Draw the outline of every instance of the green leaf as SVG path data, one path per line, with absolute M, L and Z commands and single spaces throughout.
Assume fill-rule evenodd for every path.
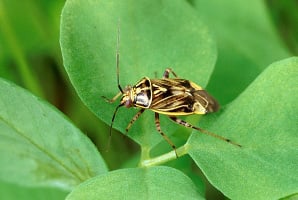
M 298 193 L 291 195 L 284 198 L 281 199 L 283 200 L 297 200 L 298 198 Z
M 276 61 L 289 57 L 290 55 L 284 44 L 282 42 L 272 24 L 265 1 L 259 0 L 255 0 L 247 2 L 240 0 L 194 0 L 193 3 L 198 15 L 201 16 L 215 35 L 218 46 L 218 58 L 214 73 L 208 86 L 208 90 L 213 92 L 221 104 L 226 104 L 237 97 L 268 65 Z M 224 84 L 224 87 L 218 87 Z
M 173 199 L 204 199 L 198 192 L 196 187 L 190 179 L 180 171 L 167 167 L 154 167 L 150 168 L 122 169 L 95 177 L 83 183 L 77 187 L 68 195 L 67 200 L 84 199 L 98 199 L 102 200 L 107 199 L 169 199 L 175 200 Z
M 110 124 L 114 110 L 118 103 L 108 104 L 101 96 L 111 98 L 119 92 L 117 87 L 116 76 L 115 58 L 118 21 L 120 25 L 120 80 L 122 87 L 128 84 L 134 84 L 144 76 L 153 77 L 161 77 L 166 67 L 171 67 L 181 77 L 191 80 L 203 86 L 206 85 L 213 69 L 216 57 L 216 46 L 207 29 L 195 14 L 192 8 L 185 1 L 147 1 L 143 0 L 137 1 L 130 0 L 118 1 L 104 1 L 92 0 L 83 2 L 79 0 L 67 1 L 63 10 L 61 22 L 61 45 L 65 68 L 78 94 L 84 103 L 105 123 Z M 145 112 L 129 131 L 128 135 L 144 147 L 150 148 L 163 139 L 155 129 L 154 120 L 153 112 Z M 115 119 L 114 127 L 123 133 L 127 125 L 137 111 L 133 109 L 121 108 Z M 172 133 L 178 127 L 162 117 L 161 124 L 166 134 Z
M 209 124 L 208 130 L 226 137 L 242 145 L 241 148 L 232 145 L 220 140 L 193 132 L 188 142 L 189 153 L 207 177 L 210 182 L 227 196 L 232 199 L 277 199 L 294 193 L 298 191 L 298 162 L 297 149 L 298 139 L 297 135 L 298 131 L 297 123 L 298 103 L 297 105 L 298 93 L 297 81 L 298 73 L 298 58 L 296 57 L 277 62 L 271 65 L 234 101 L 225 109 L 212 125 Z M 205 120 L 201 120 L 200 126 L 206 126 Z M 211 120 L 206 120 L 207 124 Z
M 0 80 L 0 162 L 0 179 L 14 183 L 32 186 L 57 186 L 70 188 L 94 176 L 98 175 L 107 171 L 105 164 L 95 147 L 88 138 L 75 127 L 58 111 L 53 107 L 42 101 L 26 91 L 1 79 Z
M 62 200 L 66 197 L 68 192 L 60 190 L 56 188 L 34 188 L 17 186 L 17 185 L 0 182 L 0 187 L 1 199 L 12 200 L 29 200 L 27 199 L 34 200 L 41 200 L 39 199 L 48 200 Z

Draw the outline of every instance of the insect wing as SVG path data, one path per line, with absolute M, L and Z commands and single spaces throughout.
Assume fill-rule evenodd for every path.
M 164 114 L 171 115 L 181 115 L 200 114 L 204 114 L 210 112 L 214 112 L 219 109 L 218 103 L 204 90 L 199 86 L 192 82 L 184 79 L 151 79 L 153 98 L 150 107 L 153 111 Z
M 217 101 L 210 95 L 204 90 L 198 90 L 193 93 L 193 94 L 197 102 L 199 102 L 201 106 L 205 108 L 206 109 L 206 113 L 214 112 L 218 111 L 220 106 L 219 105 Z

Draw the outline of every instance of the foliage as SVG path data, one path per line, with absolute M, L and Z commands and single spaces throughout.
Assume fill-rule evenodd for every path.
M 1 43 L 0 60 L 0 93 L 0 180 L 0 192 L 8 199 L 39 199 L 42 193 L 49 193 L 48 199 L 64 198 L 71 199 L 194 199 L 215 198 L 205 191 L 209 183 L 230 199 L 262 199 L 293 198 L 298 191 L 297 126 L 297 96 L 298 58 L 292 56 L 295 52 L 295 38 L 280 37 L 276 15 L 271 19 L 268 5 L 259 0 L 251 1 L 248 7 L 238 0 L 226 1 L 203 1 L 199 0 L 185 1 L 133 1 L 67 0 L 63 8 L 60 25 L 60 44 L 66 75 L 62 67 L 62 62 L 58 48 L 58 21 L 52 21 L 52 28 L 44 25 L 39 15 L 49 19 L 61 11 L 63 2 L 26 2 L 22 7 L 13 1 L 0 2 Z M 196 82 L 218 99 L 222 106 L 220 112 L 204 116 L 192 116 L 185 119 L 198 126 L 239 143 L 242 148 L 174 124 L 165 116 L 161 116 L 161 128 L 179 147 L 177 151 L 180 157 L 176 159 L 175 154 L 155 129 L 153 111 L 146 111 L 128 132 L 128 137 L 141 147 L 141 156 L 129 140 L 125 140 L 118 134 L 113 134 L 110 152 L 104 152 L 108 139 L 108 128 L 117 103 L 109 104 L 101 96 L 111 98 L 118 93 L 116 77 L 115 58 L 118 25 L 120 29 L 120 81 L 122 86 L 135 83 L 143 77 L 161 77 L 166 67 L 171 67 L 179 76 Z M 137 110 L 121 108 L 115 119 L 114 128 L 125 135 L 125 128 Z M 24 9 L 31 12 L 25 18 L 26 25 L 20 23 L 21 17 L 10 13 Z M 73 122 L 41 98 L 45 98 L 67 114 Z M 74 86 L 75 92 L 61 91 L 61 83 L 64 88 Z M 35 95 L 15 85 L 11 81 L 23 86 Z M 205 184 L 199 170 L 209 180 Z M 286 29 L 295 31 L 296 23 Z M 292 5 L 279 4 L 290 10 Z M 288 15 L 295 19 L 295 13 Z M 19 71 L 17 76 L 12 69 Z M 88 132 L 88 137 L 81 132 Z

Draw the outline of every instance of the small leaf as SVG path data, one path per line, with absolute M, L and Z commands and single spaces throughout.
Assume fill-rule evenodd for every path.
M 118 23 L 120 27 L 120 82 L 122 86 L 135 83 L 145 76 L 152 77 L 161 77 L 166 67 L 171 67 L 179 76 L 193 81 L 205 87 L 212 72 L 216 57 L 216 46 L 207 29 L 195 15 L 192 8 L 185 1 L 147 1 L 143 0 L 137 1 L 130 0 L 116 1 L 98 1 L 92 0 L 83 2 L 79 0 L 67 1 L 62 13 L 61 32 L 61 45 L 65 68 L 78 94 L 86 105 L 103 121 L 110 125 L 113 113 L 118 103 L 108 104 L 101 96 L 111 98 L 119 92 L 117 88 L 115 58 Z M 128 135 L 141 145 L 150 148 L 163 139 L 155 129 L 153 113 L 146 111 L 131 128 Z M 127 125 L 137 111 L 133 109 L 121 108 L 115 119 L 114 127 L 123 133 Z M 166 134 L 172 133 L 177 127 L 168 120 L 161 118 L 161 124 Z
M 122 169 L 98 176 L 87 181 L 77 187 L 68 195 L 67 200 L 96 199 L 104 200 L 105 199 L 149 199 L 147 200 L 154 199 L 180 199 L 204 199 L 198 192 L 196 187 L 190 179 L 180 171 L 167 167 L 154 167 L 150 168 Z
M 107 171 L 106 165 L 95 147 L 88 138 L 75 127 L 58 111 L 53 107 L 42 101 L 26 91 L 1 79 L 0 80 L 0 164 L 0 179 L 14 183 L 32 186 L 58 186 L 70 188 L 92 177 Z
M 240 148 L 209 136 L 204 136 L 194 131 L 188 142 L 191 156 L 207 177 L 211 183 L 231 199 L 277 199 L 294 193 L 298 191 L 298 159 L 297 152 L 298 136 L 297 118 L 298 108 L 297 104 L 298 94 L 297 80 L 298 74 L 298 57 L 280 61 L 269 66 L 235 101 L 230 104 L 208 129 L 213 132 L 229 138 L 243 146 Z M 203 119 L 199 125 L 204 127 Z M 211 120 L 206 120 L 207 124 Z

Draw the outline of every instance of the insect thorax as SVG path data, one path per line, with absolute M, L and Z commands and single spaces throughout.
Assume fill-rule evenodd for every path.
M 128 107 L 134 106 L 135 107 L 149 108 L 150 105 L 152 101 L 152 93 L 151 82 L 149 78 L 145 77 L 139 81 L 134 87 L 128 86 L 125 88 L 121 103 Z
M 135 94 L 134 102 L 136 106 L 144 107 L 147 108 L 150 106 L 152 99 L 152 91 L 151 82 L 149 78 L 145 77 L 142 79 L 134 86 Z

